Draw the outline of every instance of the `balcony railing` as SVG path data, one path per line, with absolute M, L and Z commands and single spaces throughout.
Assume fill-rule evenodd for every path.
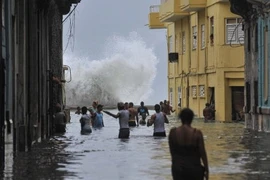
M 201 9 L 206 7 L 207 1 L 208 0 L 181 0 L 181 9 L 186 12 L 197 11 Z
M 167 27 L 164 24 L 164 23 L 161 22 L 159 16 L 159 11 L 160 5 L 152 5 L 154 6 L 150 6 L 149 20 L 148 25 L 150 29 L 162 29 Z
M 161 0 L 161 4 L 167 2 L 169 0 Z
M 151 6 L 150 7 L 150 13 L 154 13 L 158 12 L 159 14 L 160 5 L 153 5 Z
M 180 0 L 161 0 L 160 11 L 159 15 L 160 17 L 160 21 L 163 22 L 173 22 L 177 21 L 177 20 L 189 15 L 189 13 L 185 12 L 182 11 L 180 7 Z

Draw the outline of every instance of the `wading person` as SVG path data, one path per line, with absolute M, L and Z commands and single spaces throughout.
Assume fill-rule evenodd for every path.
M 146 120 L 147 114 L 149 117 L 149 112 L 147 107 L 144 106 L 144 102 L 143 101 L 139 104 L 141 105 L 137 110 L 138 114 L 143 117 L 142 118 L 140 121 L 140 124 L 145 125 L 146 124 Z
M 101 111 L 103 110 L 103 105 L 99 104 L 98 106 L 97 104 L 97 111 L 92 115 L 93 121 L 93 128 L 100 128 L 104 127 L 103 114 Z
M 136 125 L 138 126 L 139 125 L 138 118 L 138 113 L 136 109 L 135 110 L 134 105 L 131 101 L 129 104 L 129 110 L 128 108 L 130 116 L 129 121 L 129 126 L 132 127 L 136 126 Z
M 164 100 L 163 107 L 164 105 L 163 112 L 167 115 L 171 115 L 171 111 L 172 113 L 176 111 L 174 109 L 173 111 L 171 104 L 170 106 L 170 101 Z
M 206 102 L 205 107 L 203 110 L 204 121 L 206 122 L 214 120 L 213 113 L 214 115 L 214 110 L 211 108 L 209 103 L 207 103 Z
M 125 102 L 124 107 L 124 109 L 128 110 L 129 106 L 129 103 L 127 102 Z
M 97 111 L 98 101 L 93 101 L 92 103 L 92 107 L 89 108 L 89 110 L 91 117 L 91 123 L 93 126 L 94 117 L 93 116 L 96 112 Z
M 82 107 L 82 115 L 80 119 L 81 127 L 81 133 L 84 134 L 90 134 L 92 132 L 91 125 L 91 119 L 90 115 L 87 114 L 87 107 L 83 106 L 85 107 Z
M 194 115 L 193 111 L 189 108 L 185 108 L 180 112 L 179 117 L 181 119 L 182 125 L 176 128 L 171 128 L 169 136 L 169 144 L 172 161 L 172 175 L 174 180 L 203 180 L 204 176 L 208 180 L 209 173 L 208 166 L 208 162 L 205 148 L 204 143 L 203 135 L 201 131 L 195 128 L 192 128 L 191 125 Z M 201 159 L 203 164 L 204 166 L 201 165 Z
M 124 108 L 124 103 L 121 102 L 117 104 L 119 112 L 116 115 L 111 113 L 112 112 L 104 111 L 103 112 L 115 118 L 119 118 L 119 124 L 120 126 L 118 138 L 129 138 L 130 133 L 129 126 L 128 121 L 129 123 L 129 111 Z
M 81 109 L 78 105 L 76 112 L 74 113 L 80 115 L 81 113 Z
M 152 126 L 150 125 L 154 124 L 154 131 L 153 136 L 167 137 L 166 136 L 165 127 L 165 123 L 169 123 L 168 118 L 167 120 L 166 114 L 160 111 L 160 106 L 161 105 L 157 104 L 154 106 L 156 113 L 151 116 L 151 119 L 148 120 L 147 125 L 148 126 Z
M 59 104 L 56 105 L 56 110 L 54 122 L 55 126 L 55 132 L 58 133 L 62 133 L 66 132 L 66 118 L 65 114 L 61 109 L 61 105 Z
M 164 105 L 163 101 L 160 101 L 159 106 L 160 104 L 160 111 L 163 112 Z

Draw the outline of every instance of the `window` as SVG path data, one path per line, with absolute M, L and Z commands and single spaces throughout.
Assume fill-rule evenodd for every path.
M 171 36 L 169 36 L 168 41 L 168 49 L 169 53 L 173 52 L 173 37 Z
M 193 98 L 197 97 L 197 87 L 196 86 L 192 86 L 191 91 L 192 89 L 192 96 Z
M 205 25 L 203 25 L 205 24 L 201 25 L 201 49 L 205 48 Z
M 178 87 L 178 106 L 181 107 L 181 102 L 182 96 L 181 87 Z
M 192 28 L 192 48 L 193 50 L 197 48 L 197 28 L 198 27 L 194 26 Z
M 173 90 L 174 89 L 170 88 L 169 98 L 170 102 L 170 105 L 172 105 L 173 97 Z
M 199 96 L 201 97 L 205 97 L 205 86 L 204 85 L 200 85 L 199 88 Z
M 186 45 L 185 32 L 182 32 L 182 54 L 185 54 L 186 50 Z
M 244 31 L 242 29 L 242 19 L 240 18 L 232 18 L 230 19 L 226 19 L 226 44 L 243 44 L 244 42 Z
M 210 42 L 212 46 L 214 43 L 214 17 L 211 17 L 210 20 Z

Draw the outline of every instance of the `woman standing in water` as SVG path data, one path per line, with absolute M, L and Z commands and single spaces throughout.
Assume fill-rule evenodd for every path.
M 203 135 L 201 131 L 195 128 L 191 127 L 191 125 L 194 115 L 193 111 L 189 108 L 185 108 L 180 112 L 179 117 L 181 119 L 182 125 L 176 128 L 172 128 L 169 135 L 169 143 L 170 151 L 172 159 L 172 175 L 174 180 L 203 180 L 204 177 L 208 180 L 209 176 L 208 163 L 204 142 Z M 203 163 L 204 166 L 201 165 L 201 158 Z

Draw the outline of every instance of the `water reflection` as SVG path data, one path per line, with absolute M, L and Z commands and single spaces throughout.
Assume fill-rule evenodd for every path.
M 80 132 L 79 116 L 71 112 L 71 122 L 67 127 L 67 132 L 62 136 L 57 136 L 53 139 L 37 145 L 32 152 L 26 153 L 19 153 L 16 158 L 12 167 L 6 169 L 4 173 L 7 179 L 13 176 L 13 179 L 85 179 L 104 180 L 108 179 L 113 180 L 123 179 L 134 180 L 143 179 L 152 180 L 172 180 L 170 167 L 171 163 L 167 138 L 158 138 L 152 137 L 153 131 L 153 127 L 142 126 L 131 128 L 130 139 L 121 140 L 117 138 L 119 127 L 118 120 L 104 114 L 105 127 L 101 129 L 94 129 L 92 135 L 81 135 Z M 269 179 L 270 159 L 270 149 L 269 134 L 261 133 L 255 133 L 244 129 L 243 123 L 204 123 L 200 120 L 194 120 L 193 126 L 202 130 L 204 135 L 209 162 L 211 180 L 224 180 L 228 179 L 241 180 Z M 166 126 L 167 135 L 171 127 L 180 125 L 180 122 L 173 117 L 170 117 L 170 124 Z

